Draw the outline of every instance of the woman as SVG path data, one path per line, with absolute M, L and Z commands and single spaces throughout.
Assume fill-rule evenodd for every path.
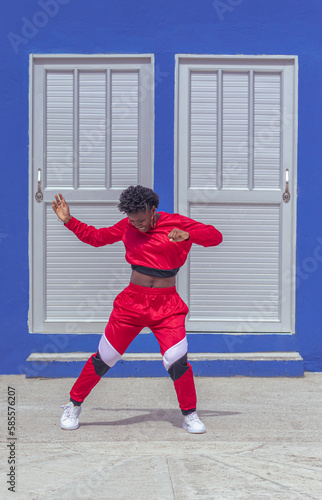
M 192 433 L 203 433 L 207 431 L 196 412 L 196 394 L 192 369 L 187 359 L 187 342 L 185 328 L 185 318 L 189 309 L 175 290 L 175 275 L 185 262 L 193 242 L 206 247 L 217 245 L 222 241 L 222 234 L 212 226 L 203 224 L 181 215 L 155 211 L 159 204 L 159 196 L 151 189 L 139 186 L 131 186 L 121 193 L 118 209 L 128 216 L 112 227 L 98 229 L 80 222 L 71 216 L 68 205 L 62 195 L 56 196 L 52 206 L 59 219 L 83 242 L 97 247 L 123 240 L 126 251 L 126 260 L 131 264 L 132 272 L 129 285 L 116 297 L 109 321 L 99 343 L 98 351 L 88 359 L 79 377 L 71 389 L 69 403 L 62 405 L 64 411 L 61 421 L 61 429 L 71 430 L 79 427 L 79 417 L 82 403 L 101 378 L 121 357 L 133 340 L 144 327 L 149 327 L 156 337 L 159 343 L 164 365 L 173 380 L 180 408 L 184 417 L 183 428 Z

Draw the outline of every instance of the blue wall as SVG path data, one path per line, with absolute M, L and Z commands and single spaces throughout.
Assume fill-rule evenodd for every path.
M 1 203 L 0 236 L 1 296 L 0 351 L 1 373 L 22 373 L 25 361 L 33 346 L 27 323 L 29 300 L 28 241 L 28 61 L 30 53 L 155 53 L 156 69 L 160 72 L 160 84 L 156 85 L 155 104 L 155 189 L 160 195 L 163 210 L 173 211 L 174 71 L 176 53 L 227 54 L 290 54 L 299 56 L 299 130 L 298 153 L 298 218 L 297 245 L 298 282 L 296 312 L 297 345 L 304 359 L 306 370 L 322 370 L 322 341 L 320 315 L 320 297 L 322 270 L 321 184 L 322 178 L 321 160 L 322 156 L 321 95 L 322 69 L 321 59 L 322 45 L 322 3 L 318 0 L 157 0 L 18 0 L 7 1 L 1 3 L 1 65 L 3 72 L 0 82 L 1 140 Z

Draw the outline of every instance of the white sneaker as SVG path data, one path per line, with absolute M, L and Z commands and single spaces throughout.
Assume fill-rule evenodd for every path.
M 183 428 L 189 432 L 192 433 L 205 433 L 206 429 L 205 425 L 201 422 L 196 411 L 193 412 L 185 416 L 184 417 Z
M 80 414 L 82 409 L 81 406 L 76 406 L 71 402 L 70 402 L 60 406 L 65 409 L 61 418 L 61 428 L 65 430 L 74 430 L 78 428 L 79 426 L 79 420 L 78 418 Z

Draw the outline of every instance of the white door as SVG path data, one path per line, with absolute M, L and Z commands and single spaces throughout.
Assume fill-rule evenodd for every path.
M 108 319 L 115 296 L 128 282 L 130 272 L 129 265 L 125 262 L 122 242 L 98 249 L 83 244 L 59 222 L 51 207 L 54 194 L 61 191 L 69 204 L 72 215 L 84 222 L 99 227 L 112 225 L 125 216 L 116 209 L 120 193 L 130 185 L 142 184 L 148 187 L 153 187 L 153 104 L 154 80 L 153 55 L 119 56 L 35 56 L 31 58 L 30 119 L 30 245 L 31 295 L 29 318 L 30 331 L 42 333 L 101 333 Z M 43 200 L 39 202 L 35 199 L 39 179 Z
M 190 311 L 187 321 L 187 330 L 193 332 L 294 332 L 295 300 L 296 190 L 297 102 L 297 61 L 295 57 L 177 56 L 176 113 L 176 210 L 199 221 L 215 225 L 223 234 L 223 242 L 219 247 L 205 248 L 193 245 L 189 260 L 179 276 L 179 292 L 189 305 Z M 288 169 L 290 202 L 283 201 Z

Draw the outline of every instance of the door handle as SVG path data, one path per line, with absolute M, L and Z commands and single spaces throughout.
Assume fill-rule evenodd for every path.
M 38 190 L 35 195 L 35 198 L 38 203 L 41 203 L 43 200 L 43 194 L 41 188 L 41 170 L 39 167 L 38 172 Z
M 289 169 L 286 169 L 286 183 L 285 190 L 282 197 L 284 202 L 284 203 L 288 203 L 290 200 L 291 196 L 289 190 Z

